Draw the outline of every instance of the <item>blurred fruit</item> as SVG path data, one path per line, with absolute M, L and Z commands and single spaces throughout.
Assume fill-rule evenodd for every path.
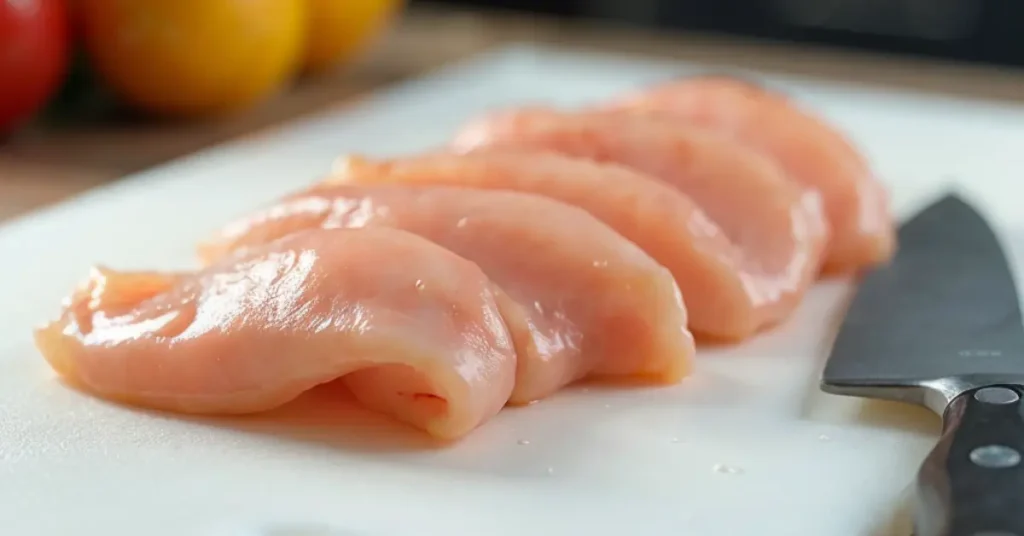
M 307 38 L 304 65 L 306 71 L 315 73 L 327 70 L 352 59 L 377 35 L 381 32 L 401 9 L 404 4 L 404 0 L 306 0 L 308 15 Z
M 64 125 L 81 124 L 110 119 L 119 109 L 118 102 L 97 79 L 81 47 L 74 47 L 63 85 L 49 100 L 47 105 L 36 117 L 43 125 L 59 128 Z
M 84 39 L 93 66 L 105 82 L 122 100 L 142 110 L 161 116 L 190 117 L 226 114 L 246 108 L 268 97 L 282 87 L 301 66 L 306 24 L 306 0 L 76 0 Z
M 8 134 L 33 117 L 55 93 L 61 84 L 67 68 L 69 52 L 69 34 L 67 16 L 63 0 L 0 0 L 0 135 Z

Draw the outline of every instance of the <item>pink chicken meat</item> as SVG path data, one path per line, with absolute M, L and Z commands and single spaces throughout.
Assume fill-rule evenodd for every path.
M 60 375 L 96 395 L 128 403 L 187 413 L 238 414 L 268 410 L 285 403 L 317 385 L 338 380 L 345 383 L 361 403 L 443 439 L 459 439 L 496 414 L 505 404 L 514 386 L 516 359 L 513 343 L 502 317 L 503 308 L 515 306 L 496 292 L 492 283 L 476 265 L 412 233 L 384 228 L 355 230 L 309 230 L 260 245 L 194 273 L 128 273 L 99 268 L 65 300 L 61 316 L 35 331 L 36 344 L 45 358 Z
M 824 270 L 829 273 L 850 273 L 887 262 L 896 249 L 895 231 L 885 189 L 875 178 L 866 160 L 846 137 L 834 127 L 782 95 L 738 79 L 721 76 L 708 76 L 678 80 L 627 93 L 599 106 L 602 111 L 661 117 L 685 126 L 695 126 L 730 136 L 776 161 L 795 181 L 822 194 L 826 213 L 832 228 L 832 236 L 826 252 Z
M 518 372 L 510 403 L 525 404 L 544 398 L 563 386 L 588 375 L 643 376 L 661 383 L 677 383 L 689 370 L 694 347 L 680 293 L 671 274 L 638 247 L 583 210 L 541 196 L 523 193 L 437 186 L 373 185 L 339 185 L 310 192 L 301 192 L 229 224 L 199 248 L 203 259 L 214 260 L 307 228 L 365 228 L 394 227 L 416 233 L 473 262 L 517 304 L 515 311 L 505 310 L 505 317 L 518 353 Z
M 819 272 L 829 233 L 818 195 L 799 187 L 769 160 L 733 141 L 698 129 L 681 127 L 671 122 L 639 117 L 616 117 L 599 114 L 564 112 L 535 107 L 495 112 L 481 117 L 465 126 L 451 144 L 456 151 L 469 151 L 485 148 L 511 148 L 555 151 L 570 156 L 626 166 L 660 179 L 693 199 L 734 246 L 751 294 L 756 296 L 764 312 L 757 328 L 770 326 L 784 319 L 798 303 Z
M 765 276 L 757 266 L 747 260 L 747 254 L 735 243 L 686 195 L 657 179 L 618 165 L 604 164 L 551 152 L 495 149 L 475 151 L 466 154 L 434 153 L 387 160 L 376 160 L 355 156 L 340 159 L 332 175 L 313 190 L 333 188 L 336 184 L 366 184 L 443 185 L 534 193 L 582 208 L 640 247 L 672 273 L 685 299 L 690 330 L 696 334 L 725 339 L 742 339 L 781 316 L 795 304 L 796 292 L 786 292 L 787 287 L 803 288 L 803 275 L 786 282 L 777 275 Z M 795 230 L 800 232 L 817 233 L 811 221 Z M 803 248 L 804 236 L 785 236 Z M 794 247 L 792 243 L 783 240 L 779 247 Z M 812 247 L 806 254 L 814 257 Z

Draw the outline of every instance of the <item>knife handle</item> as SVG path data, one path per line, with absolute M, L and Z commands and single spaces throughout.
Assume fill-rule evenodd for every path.
M 1020 386 L 989 386 L 970 390 L 958 396 L 947 406 L 943 419 L 943 432 L 936 446 L 925 459 L 918 475 L 918 501 L 915 517 L 915 536 L 1024 536 L 1024 417 Z

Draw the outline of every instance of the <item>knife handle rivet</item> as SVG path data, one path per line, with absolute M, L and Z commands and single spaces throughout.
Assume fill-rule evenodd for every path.
M 1014 390 L 1003 387 L 986 387 L 975 392 L 974 396 L 977 401 L 990 404 L 996 404 L 1001 405 L 1014 403 L 1018 401 L 1020 397 Z
M 1020 463 L 1021 459 L 1020 453 L 1013 448 L 1001 445 L 986 445 L 972 450 L 969 455 L 971 461 L 975 464 L 982 467 L 996 469 L 1013 467 Z

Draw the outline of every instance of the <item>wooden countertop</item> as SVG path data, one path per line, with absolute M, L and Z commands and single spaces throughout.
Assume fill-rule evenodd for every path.
M 104 121 L 66 126 L 56 129 L 30 128 L 0 147 L 0 222 L 12 217 L 210 145 L 269 128 L 328 107 L 341 106 L 362 94 L 490 48 L 515 41 L 554 44 L 569 48 L 639 54 L 865 82 L 951 94 L 1024 101 L 1024 73 L 990 68 L 962 66 L 786 45 L 687 35 L 676 35 L 593 24 L 570 23 L 532 16 L 519 16 L 416 9 L 408 12 L 359 64 L 319 79 L 302 81 L 281 95 L 242 115 L 212 122 L 180 124 Z

